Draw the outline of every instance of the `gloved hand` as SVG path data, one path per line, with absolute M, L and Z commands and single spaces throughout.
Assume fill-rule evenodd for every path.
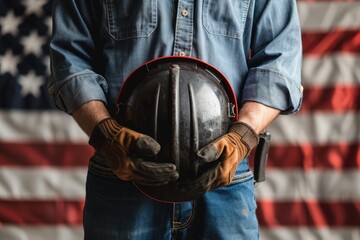
M 186 192 L 193 192 L 195 196 L 218 187 L 229 185 L 234 176 L 237 167 L 242 160 L 250 154 L 252 148 L 257 145 L 259 140 L 257 135 L 253 129 L 248 125 L 241 122 L 237 122 L 232 125 L 228 133 L 207 145 L 198 151 L 197 155 L 198 158 L 196 163 L 199 167 L 209 165 L 209 169 L 200 175 L 197 179 L 189 181 L 185 181 L 178 185 L 179 189 Z
M 175 165 L 170 163 L 157 163 L 149 161 L 145 161 L 141 158 L 155 156 L 160 150 L 160 145 L 151 137 L 129 129 L 120 125 L 112 118 L 108 118 L 101 121 L 94 129 L 90 137 L 89 144 L 94 147 L 96 151 L 106 159 L 111 169 L 120 179 L 128 181 L 134 181 L 140 184 L 146 185 L 157 186 L 167 184 L 168 182 L 176 180 L 179 176 Z

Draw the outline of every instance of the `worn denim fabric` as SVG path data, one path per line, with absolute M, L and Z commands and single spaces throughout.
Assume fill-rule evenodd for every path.
M 52 72 L 52 76 L 49 82 L 49 91 L 57 107 L 69 113 L 85 102 L 96 99 L 104 101 L 112 113 L 115 109 L 114 105 L 121 85 L 132 71 L 142 64 L 157 57 L 173 55 L 184 55 L 198 58 L 218 68 L 229 80 L 240 104 L 245 101 L 251 100 L 279 109 L 285 114 L 296 112 L 300 108 L 302 97 L 302 89 L 300 81 L 302 47 L 300 30 L 295 0 L 197 0 L 75 0 L 54 0 L 53 22 L 53 34 L 50 45 Z
M 120 180 L 103 164 L 101 159 L 94 157 L 90 162 L 86 186 L 87 193 L 84 214 L 85 240 L 121 240 L 125 239 L 138 240 L 206 240 L 253 240 L 258 239 L 259 235 L 258 223 L 255 215 L 256 203 L 254 196 L 254 186 L 253 175 L 248 168 L 247 160 L 241 163 L 231 185 L 210 191 L 197 200 L 176 204 L 170 204 L 157 202 L 140 193 L 132 183 Z

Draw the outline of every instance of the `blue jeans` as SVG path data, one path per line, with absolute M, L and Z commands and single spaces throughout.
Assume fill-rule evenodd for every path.
M 243 161 L 239 166 L 232 183 L 228 186 L 209 191 L 199 199 L 193 201 L 176 204 L 161 203 L 148 198 L 138 191 L 136 187 L 130 182 L 123 181 L 117 178 L 105 165 L 93 158 L 90 162 L 86 186 L 86 202 L 84 212 L 84 228 L 86 240 L 120 240 L 124 239 L 137 240 L 176 240 L 180 239 L 199 240 L 242 240 L 253 240 L 259 238 L 258 224 L 255 213 L 256 207 L 253 176 L 249 170 L 247 160 Z

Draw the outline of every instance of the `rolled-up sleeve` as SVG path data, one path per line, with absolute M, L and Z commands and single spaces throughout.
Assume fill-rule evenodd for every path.
M 301 85 L 301 70 L 302 54 L 301 33 L 296 4 L 295 0 L 278 0 L 276 1 L 259 1 L 255 2 L 254 20 L 252 42 L 251 46 L 252 54 L 248 64 L 250 69 L 245 82 L 242 98 L 242 102 L 249 101 L 255 101 L 280 110 L 282 114 L 290 114 L 299 110 L 301 106 L 303 95 L 303 88 Z
M 96 19 L 92 13 L 95 8 L 90 2 L 96 2 L 84 0 L 75 1 L 69 0 L 53 0 L 53 32 L 50 43 L 51 77 L 48 83 L 49 94 L 58 108 L 70 114 L 79 106 L 91 100 L 98 100 L 106 102 L 107 83 L 103 77 L 96 72 L 99 67 L 97 62 L 96 37 L 94 34 L 96 27 Z

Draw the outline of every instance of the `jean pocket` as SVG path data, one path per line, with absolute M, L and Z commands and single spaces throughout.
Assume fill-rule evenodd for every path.
M 247 172 L 236 173 L 230 183 L 230 185 L 233 184 L 245 182 L 250 180 L 254 177 L 252 172 L 250 171 L 245 171 Z
M 203 25 L 207 32 L 211 34 L 229 37 L 232 38 L 241 38 L 243 33 L 249 7 L 250 0 L 204 0 L 203 11 Z
M 157 0 L 106 0 L 106 10 L 108 23 L 109 33 L 115 40 L 122 40 L 131 38 L 148 37 L 156 29 L 157 25 Z

